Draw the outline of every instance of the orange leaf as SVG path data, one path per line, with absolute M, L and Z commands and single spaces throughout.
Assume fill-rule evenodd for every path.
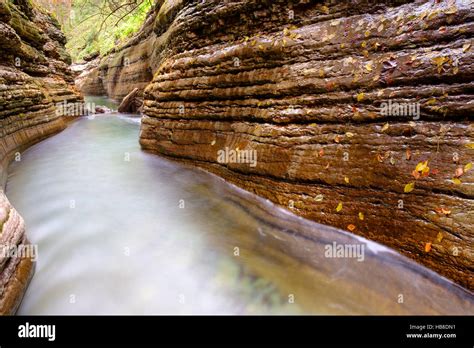
M 349 224 L 347 227 L 350 232 L 351 230 L 351 232 L 355 230 L 356 228 L 356 226 L 352 224 Z
M 432 244 L 433 243 L 429 242 L 425 244 L 425 249 L 424 247 L 425 252 L 428 252 L 426 253 L 430 252 Z

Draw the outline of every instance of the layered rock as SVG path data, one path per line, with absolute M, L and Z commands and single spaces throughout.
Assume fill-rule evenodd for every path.
M 153 27 L 158 12 L 156 9 L 150 12 L 142 28 L 132 39 L 122 46 L 115 49 L 109 54 L 103 58 L 98 57 L 88 62 L 84 62 L 80 76 L 76 80 L 77 87 L 86 95 L 92 95 L 101 96 L 106 95 L 113 99 L 120 101 L 136 88 L 140 91 L 138 95 L 140 98 L 144 89 L 152 79 L 152 71 L 157 69 L 151 57 L 154 51 L 154 45 L 156 44 L 157 36 L 153 31 Z
M 11 160 L 21 160 L 21 151 L 33 144 L 65 128 L 67 120 L 64 116 L 77 116 L 79 108 L 73 107 L 82 100 L 79 93 L 74 88 L 74 76 L 69 67 L 70 59 L 64 48 L 66 40 L 55 20 L 47 14 L 33 7 L 28 0 L 15 0 L 9 1 L 1 0 L 0 5 L 0 129 L 0 247 L 8 249 L 28 245 L 24 223 L 21 217 L 9 203 L 2 190 L 5 184 L 7 166 Z M 28 282 L 33 273 L 32 257 L 14 257 L 12 253 L 3 253 L 0 259 L 0 314 L 13 314 L 19 305 Z
M 366 2 L 260 1 L 254 0 L 216 1 L 160 1 L 137 37 L 101 61 L 100 68 L 88 75 L 84 90 L 89 92 L 99 85 L 112 98 L 121 98 L 135 88 L 145 88 L 150 70 L 154 77 L 144 92 L 144 111 L 140 141 L 144 149 L 203 167 L 246 189 L 265 197 L 307 218 L 344 229 L 392 247 L 469 289 L 473 289 L 474 172 L 470 169 L 474 151 L 474 127 L 472 123 L 474 62 L 472 45 L 474 12 L 472 3 L 464 1 L 398 1 Z M 255 153 L 257 162 L 247 160 Z

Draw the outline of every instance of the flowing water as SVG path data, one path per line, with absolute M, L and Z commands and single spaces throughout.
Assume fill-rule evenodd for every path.
M 396 314 L 473 313 L 472 294 L 385 247 L 334 229 L 307 221 L 231 185 L 208 173 L 143 152 L 138 145 L 139 119 L 114 114 L 76 120 L 67 130 L 34 146 L 23 153 L 22 160 L 11 165 L 7 187 L 7 196 L 26 221 L 29 240 L 40 249 L 35 272 L 18 314 L 295 314 L 302 313 L 325 314 Z M 326 247 L 334 244 L 364 247 L 358 257 L 330 258 L 325 256 Z

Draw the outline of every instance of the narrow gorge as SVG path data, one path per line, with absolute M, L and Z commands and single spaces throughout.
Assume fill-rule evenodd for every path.
M 164 1 L 151 13 L 142 29 L 133 40 L 101 60 L 97 67 L 80 79 L 79 87 L 87 94 L 105 94 L 120 100 L 136 87 L 144 92 L 144 114 L 140 141 L 143 148 L 200 166 L 309 219 L 353 232 L 396 249 L 469 289 L 473 288 L 473 171 L 464 171 L 473 157 L 472 88 L 474 75 L 472 41 L 474 12 L 470 1 L 379 2 L 378 6 L 366 1 L 350 2 L 333 5 L 309 1 L 207 1 L 203 3 Z M 240 163 L 218 164 L 218 149 L 256 150 L 259 159 L 255 167 Z M 387 105 L 417 105 L 417 115 L 404 110 L 385 114 L 380 110 Z M 420 162 L 428 162 L 426 176 L 415 169 Z
M 106 54 L 92 54 L 74 64 L 65 47 L 66 39 L 57 20 L 28 0 L 0 0 L 0 130 L 1 174 L 0 209 L 0 245 L 29 245 L 29 228 L 4 194 L 9 164 L 14 163 L 8 183 L 14 197 L 23 206 L 19 189 L 29 180 L 20 174 L 24 166 L 39 174 L 50 170 L 58 183 L 71 179 L 70 190 L 89 192 L 90 206 L 84 213 L 92 227 L 78 217 L 58 216 L 57 220 L 72 218 L 69 233 L 81 233 L 84 225 L 109 242 L 117 230 L 134 232 L 153 241 L 157 234 L 146 231 L 154 223 L 176 233 L 155 241 L 178 249 L 161 249 L 160 263 L 176 255 L 200 266 L 204 253 L 218 269 L 199 268 L 211 284 L 221 283 L 213 278 L 230 277 L 235 288 L 205 290 L 190 275 L 189 286 L 203 292 L 204 299 L 189 312 L 207 313 L 205 305 L 216 293 L 231 293 L 243 303 L 263 286 L 270 295 L 250 305 L 257 312 L 352 314 L 472 314 L 474 281 L 474 127 L 472 122 L 474 110 L 474 4 L 471 0 L 415 1 L 395 0 L 373 1 L 250 0 L 220 1 L 155 0 L 139 31 Z M 34 262 L 29 258 L 4 257 L 0 258 L 0 314 L 15 314 L 34 271 Z M 114 100 L 120 112 L 86 117 L 69 105 L 81 105 L 93 96 Z M 365 262 L 331 259 L 324 250 L 333 244 L 352 245 L 365 242 Z M 119 216 L 130 218 L 112 228 L 112 210 L 103 209 L 105 217 L 96 216 L 92 205 L 107 206 L 108 202 L 122 206 Z M 248 283 L 261 276 L 262 282 L 244 297 L 240 283 L 219 268 L 231 269 Z M 38 304 L 48 296 L 36 292 L 24 306 L 37 315 L 46 311 Z M 243 305 L 241 311 L 231 309 L 224 296 L 211 312 L 253 313 Z M 239 244 L 245 254 L 244 267 L 214 254 L 227 253 L 234 257 Z M 295 292 L 302 303 L 301 312 L 281 301 Z M 59 287 L 63 279 L 56 275 L 44 273 L 37 278 Z M 189 257 L 177 237 L 194 242 Z M 140 258 L 129 262 L 134 271 L 120 270 L 134 278 Z M 104 256 L 103 264 L 118 274 L 115 261 Z M 128 237 L 117 232 L 118 248 L 128 245 Z M 112 314 L 119 298 L 100 307 Z M 85 167 L 77 167 L 61 161 L 69 155 Z M 24 164 L 24 150 L 49 137 L 29 154 Z M 279 303 L 271 311 L 261 303 Z M 145 280 L 138 278 L 137 284 L 149 290 Z M 179 260 L 169 268 L 180 273 Z M 139 127 L 130 113 L 141 115 Z M 173 230 L 180 222 L 188 231 Z M 87 313 L 93 306 L 83 306 L 79 313 Z M 102 286 L 112 291 L 118 282 Z M 63 241 L 63 228 L 54 238 Z M 76 258 L 72 255 L 59 262 L 67 263 Z M 82 279 L 75 284 L 86 292 Z M 173 309 L 164 305 L 163 311 L 173 313 Z M 45 180 L 44 190 L 49 190 L 50 181 Z M 133 140 L 144 152 L 133 148 Z M 102 198 L 100 188 L 110 196 Z M 183 217 L 177 207 L 189 213 Z M 140 244 L 135 250 L 149 250 Z M 62 313 L 53 303 L 50 308 Z M 79 155 L 87 147 L 89 154 Z

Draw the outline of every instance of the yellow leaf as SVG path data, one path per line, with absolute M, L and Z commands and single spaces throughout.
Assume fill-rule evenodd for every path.
M 329 8 L 327 6 L 323 5 L 321 8 L 321 11 L 325 14 L 329 14 Z
M 372 61 L 371 61 L 367 63 L 366 63 L 365 67 L 368 72 L 369 70 L 369 72 L 373 70 L 372 63 Z
M 460 179 L 456 178 L 453 178 L 452 181 L 455 185 L 460 185 L 462 183 Z
M 469 144 L 465 144 L 465 147 L 470 149 L 474 149 L 474 143 L 467 143 Z
M 464 167 L 464 172 L 466 172 L 470 170 L 470 168 L 471 170 L 473 166 L 472 162 L 467 163 Z
M 212 147 L 213 146 L 216 144 L 216 140 L 213 140 L 211 143 Z
M 423 172 L 427 167 L 428 163 L 428 160 L 424 162 L 419 162 L 416 167 L 415 170 L 419 172 Z
M 354 134 L 350 132 L 346 132 L 345 135 L 350 138 L 354 136 Z
M 359 93 L 357 96 L 357 101 L 359 102 L 363 100 L 364 98 L 364 93 Z
M 337 205 L 336 211 L 339 212 L 341 211 L 343 207 L 343 203 L 341 202 L 339 202 L 338 207 Z
M 471 45 L 470 43 L 467 43 L 463 45 L 463 50 L 464 54 L 466 52 L 470 49 Z
M 361 212 L 359 212 L 358 216 L 360 220 L 364 220 L 364 214 Z
M 443 234 L 440 232 L 438 232 L 436 240 L 439 244 L 441 242 L 443 238 Z
M 366 41 L 364 41 L 361 43 L 361 47 L 365 48 L 367 44 Z
M 344 180 L 348 185 L 350 181 L 348 177 L 345 177 Z
M 389 123 L 386 123 L 382 128 L 381 130 L 382 132 L 386 131 L 389 127 Z
M 405 185 L 404 190 L 405 193 L 409 193 L 409 192 L 413 191 L 414 187 L 415 187 L 415 183 L 413 182 L 410 183 Z
M 324 197 L 322 194 L 318 194 L 315 198 L 315 201 L 319 202 L 323 201 Z

